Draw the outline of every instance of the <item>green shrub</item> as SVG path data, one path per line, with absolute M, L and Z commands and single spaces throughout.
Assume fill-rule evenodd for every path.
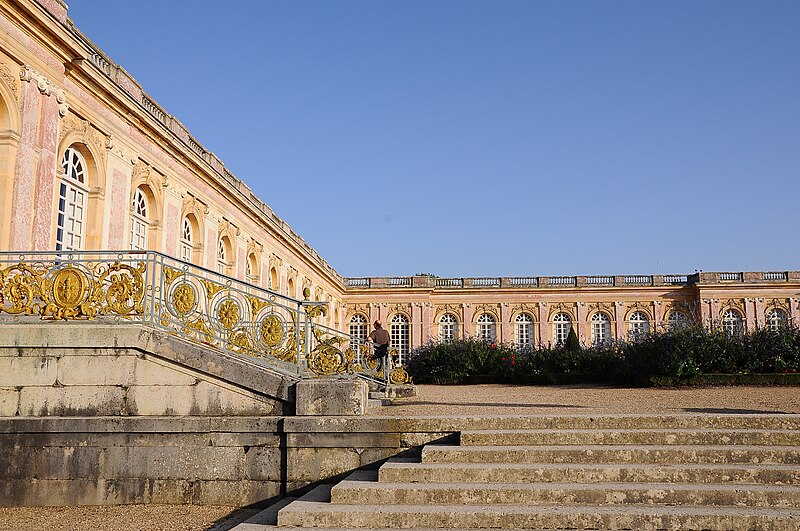
M 412 351 L 407 364 L 408 371 L 417 383 L 463 383 L 477 380 L 499 382 L 599 382 L 634 383 L 648 381 L 654 376 L 687 381 L 700 375 L 721 373 L 730 374 L 792 373 L 800 371 L 800 330 L 792 327 L 777 331 L 763 329 L 747 334 L 729 335 L 719 330 L 708 330 L 699 326 L 690 326 L 670 331 L 656 332 L 635 341 L 612 343 L 583 348 L 576 344 L 577 335 L 570 345 L 515 348 L 509 345 L 468 338 L 445 343 L 432 341 Z

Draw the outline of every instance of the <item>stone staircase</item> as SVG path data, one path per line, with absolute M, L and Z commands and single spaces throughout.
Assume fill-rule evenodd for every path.
M 661 416 L 573 416 L 526 418 L 487 419 L 487 426 L 504 428 L 461 431 L 459 445 L 426 445 L 418 459 L 392 458 L 377 470 L 358 470 L 336 485 L 322 485 L 267 516 L 267 512 L 237 527 L 237 531 L 278 528 L 533 529 L 673 529 L 800 530 L 800 415 L 704 415 Z M 516 424 L 527 429 L 511 429 Z

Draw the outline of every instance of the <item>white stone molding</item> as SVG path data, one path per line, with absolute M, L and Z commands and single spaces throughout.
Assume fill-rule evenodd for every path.
M 66 101 L 66 96 L 64 90 L 59 88 L 55 85 L 46 77 L 34 69 L 29 65 L 25 65 L 21 68 L 19 76 L 22 81 L 27 82 L 34 81 L 40 93 L 48 97 L 52 95 L 56 100 L 59 105 L 59 115 L 61 118 L 66 117 L 69 107 Z

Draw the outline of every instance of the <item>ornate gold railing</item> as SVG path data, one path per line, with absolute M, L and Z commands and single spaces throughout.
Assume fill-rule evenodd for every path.
M 276 370 L 301 377 L 355 374 L 372 379 L 405 383 L 408 378 L 403 369 L 378 373 L 365 345 L 346 334 L 313 322 L 328 310 L 325 302 L 300 301 L 155 252 L 110 252 L 69 252 L 0 253 L 0 323 L 9 321 L 64 320 L 70 321 L 102 319 L 111 323 L 139 323 L 168 332 L 189 341 L 245 358 Z

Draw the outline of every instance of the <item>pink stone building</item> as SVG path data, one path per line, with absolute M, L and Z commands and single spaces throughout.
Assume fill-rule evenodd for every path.
M 158 105 L 120 65 L 116 65 L 67 19 L 67 6 L 60 0 L 18 0 L 0 3 L 0 237 L 1 251 L 133 249 L 155 250 L 299 299 L 307 288 L 311 299 L 330 303 L 325 325 L 365 337 L 373 320 L 381 320 L 390 330 L 393 345 L 402 354 L 429 340 L 473 336 L 522 345 L 563 342 L 572 326 L 585 344 L 631 337 L 691 320 L 732 332 L 800 323 L 800 271 L 695 273 L 691 274 L 507 278 L 436 278 L 427 276 L 345 279 L 339 274 L 182 125 L 180 121 Z

